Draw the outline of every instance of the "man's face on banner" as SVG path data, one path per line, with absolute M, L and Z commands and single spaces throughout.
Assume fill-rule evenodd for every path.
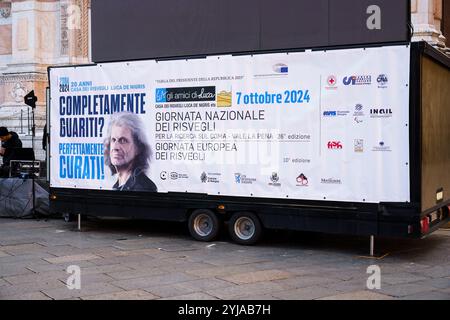
M 110 147 L 110 157 L 112 166 L 121 167 L 128 166 L 137 154 L 136 146 L 135 146 L 131 130 L 127 127 L 123 126 L 113 126 L 111 130 Z

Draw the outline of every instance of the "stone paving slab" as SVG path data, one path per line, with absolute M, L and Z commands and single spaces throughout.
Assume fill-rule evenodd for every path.
M 24 266 L 17 263 L 11 262 L 9 263 L 1 263 L 0 266 L 0 278 L 3 277 L 28 274 L 33 273 Z
M 50 272 L 45 272 L 37 274 L 35 273 L 23 275 L 4 277 L 3 279 L 9 283 L 13 285 L 15 285 L 27 283 L 33 283 L 37 281 L 47 280 L 51 280 L 66 279 L 69 275 L 69 274 L 63 271 L 48 271 Z
M 184 283 L 172 283 L 174 284 L 150 286 L 144 290 L 162 298 L 164 298 L 182 295 L 198 292 L 199 289 L 191 287 L 187 287 L 182 284 Z
M 81 273 L 80 275 L 81 279 L 81 284 L 87 284 L 100 283 L 98 282 L 104 283 L 108 283 L 117 280 L 106 274 L 98 273 L 89 274 L 85 274 L 81 268 Z M 67 273 L 66 274 L 58 278 L 61 281 L 65 283 L 70 275 L 71 274 Z
M 44 252 L 41 252 L 37 253 L 28 253 L 20 255 L 13 255 L 5 257 L 0 258 L 0 264 L 11 263 L 23 264 L 30 261 L 32 262 L 41 260 L 47 258 L 54 258 L 55 256 L 51 254 Z
M 126 257 L 136 255 L 156 255 L 160 253 L 160 250 L 152 248 L 153 249 L 145 249 L 127 250 L 129 251 L 115 249 L 115 251 L 103 252 L 102 248 L 96 250 L 92 250 L 95 251 L 97 255 L 101 256 L 103 258 L 124 257 Z
M 46 247 L 36 243 L 29 243 L 25 244 L 21 244 L 4 246 L 1 247 L 1 250 L 11 255 L 16 255 L 23 254 L 40 252 L 45 251 Z
M 207 262 L 201 263 L 193 263 L 185 261 L 180 261 L 179 263 L 173 264 L 162 264 L 157 267 L 167 273 L 180 272 L 185 272 L 189 269 L 199 269 L 209 265 Z M 208 278 L 208 276 L 200 274 L 196 274 L 195 276 L 203 278 Z M 136 267 L 137 271 L 138 270 L 142 269 L 138 264 Z
M 187 289 L 192 289 L 192 292 L 211 290 L 229 287 L 234 285 L 234 284 L 227 281 L 225 281 L 218 279 L 213 278 L 209 278 L 207 279 L 202 279 L 187 281 L 179 283 L 180 287 L 189 288 Z
M 0 251 L 0 258 L 6 257 L 10 257 L 11 255 L 3 251 Z
M 83 300 L 153 300 L 159 298 L 159 297 L 152 294 L 148 292 L 141 290 L 133 290 L 129 291 L 122 291 L 118 292 L 108 293 L 97 295 L 82 297 L 80 298 Z
M 18 295 L 13 296 L 9 296 L 2 298 L 0 297 L 3 300 L 52 300 L 51 298 L 40 292 L 31 292 L 29 293 L 25 293 Z
M 111 264 L 113 265 L 109 265 L 95 266 L 97 265 L 81 267 L 82 266 L 80 266 L 82 274 L 91 274 L 104 273 L 109 275 L 109 273 L 115 273 L 128 271 L 132 271 L 132 269 L 124 265 L 120 264 Z
M 47 290 L 67 290 L 65 283 L 62 282 L 56 279 L 41 279 L 34 282 L 15 285 L 4 286 L 0 287 L 0 299 L 10 296 L 15 296 L 25 294 L 32 292 Z
M 129 266 L 133 264 L 131 263 L 137 263 L 135 264 L 143 263 L 147 264 L 149 267 L 152 263 L 155 268 L 163 263 L 158 260 L 159 259 L 155 259 L 146 255 L 132 255 L 130 256 L 119 256 L 108 258 L 103 258 L 95 260 L 92 260 L 93 263 L 98 266 L 117 264 L 123 264 Z
M 113 293 L 122 291 L 122 289 L 109 283 L 96 283 L 83 285 L 80 290 L 75 289 L 70 290 L 65 286 L 53 289 L 45 289 L 41 290 L 43 293 L 53 299 L 59 299 L 57 300 L 66 299 L 84 297 L 93 296 L 102 294 Z
M 74 255 L 91 254 L 91 252 L 86 250 L 87 249 L 80 249 L 71 245 L 56 245 L 58 246 L 54 246 L 46 247 L 46 252 L 51 253 L 54 257 L 58 257 L 67 256 L 69 252 L 71 254 L 69 255 Z
M 410 273 L 401 272 L 393 274 L 384 274 L 382 271 L 382 282 L 388 284 L 392 285 L 405 283 L 409 283 L 430 279 L 430 278 L 422 276 L 420 276 Z
M 325 288 L 318 286 L 312 286 L 308 287 L 285 291 L 272 293 L 274 297 L 284 300 L 303 300 L 307 299 L 308 300 L 321 298 L 327 296 L 338 294 L 338 292 Z
M 39 260 L 37 261 L 32 263 L 31 261 L 27 261 L 26 264 L 26 269 L 27 269 L 35 273 L 38 273 L 50 271 L 59 271 L 63 270 L 64 271 L 66 270 L 68 266 L 75 264 L 81 268 L 95 267 L 97 266 L 90 261 L 82 261 L 70 262 L 59 264 L 52 264 L 44 260 Z
M 266 270 L 264 271 L 257 271 L 245 273 L 230 275 L 232 276 L 218 277 L 221 279 L 237 284 L 242 284 L 259 282 L 277 280 L 286 279 L 292 277 L 292 274 L 281 270 Z
M 208 259 L 208 263 L 217 266 L 229 266 L 244 265 L 254 263 L 259 263 L 267 261 L 263 258 L 260 259 L 256 258 L 252 258 L 246 257 L 248 258 L 236 256 L 229 256 L 231 257 L 218 258 Z
M 269 294 L 252 294 L 254 295 L 250 295 L 239 297 L 236 299 L 239 300 L 255 301 L 264 300 L 282 300 Z
M 224 288 L 220 288 L 212 290 L 207 290 L 206 293 L 220 299 L 239 299 L 240 297 L 247 296 L 256 292 L 259 294 L 273 294 L 273 292 L 278 292 L 285 291 L 286 287 L 281 284 L 270 282 L 261 282 L 249 284 L 237 285 Z
M 171 274 L 157 275 L 149 277 L 141 278 L 136 278 L 118 281 L 113 282 L 111 283 L 121 288 L 126 290 L 141 289 L 158 285 L 162 285 L 187 281 L 191 280 L 195 278 L 194 276 L 190 276 L 184 273 L 173 273 Z
M 344 281 L 344 282 L 353 280 L 361 277 L 362 276 L 367 277 L 366 274 L 366 268 L 362 269 L 364 270 L 359 269 L 355 269 L 342 271 L 337 270 L 322 272 L 314 273 L 315 276 L 318 276 L 330 279 L 334 279 Z
M 166 274 L 167 272 L 164 271 L 158 268 L 147 268 L 149 269 L 135 270 L 128 270 L 124 271 L 114 272 L 107 273 L 110 277 L 116 280 L 123 280 L 139 278 L 143 278 L 151 276 Z
M 163 300 L 219 300 L 215 297 L 202 292 L 195 292 L 197 293 L 185 294 L 187 295 L 182 295 L 171 297 L 160 299 Z
M 336 283 L 341 281 L 338 280 L 333 278 L 329 278 L 312 275 L 313 276 L 306 275 L 304 276 L 297 276 L 282 280 L 279 280 L 273 281 L 284 286 L 287 288 L 295 289 L 296 288 L 301 288 L 306 287 L 323 285 L 331 283 Z
M 431 292 L 412 294 L 414 295 L 410 295 L 400 298 L 403 300 L 450 300 L 450 293 L 448 293 L 440 291 L 431 291 Z
M 449 264 L 442 266 L 440 265 L 425 269 L 421 270 L 421 273 L 429 277 L 438 278 L 446 277 L 450 277 L 450 269 Z
M 367 289 L 367 278 L 355 278 L 357 279 L 346 280 L 348 281 L 343 281 L 328 283 L 321 284 L 322 287 L 327 288 L 331 290 L 335 290 L 342 293 L 351 292 L 359 292 Z
M 69 255 L 52 258 L 48 258 L 44 259 L 46 261 L 53 264 L 71 263 L 80 261 L 84 261 L 98 259 L 102 258 L 98 256 L 93 254 L 79 254 L 77 255 Z
M 438 290 L 446 293 L 450 293 L 450 288 L 446 288 L 444 289 Z
M 205 268 L 200 268 L 192 270 L 186 270 L 186 273 L 200 277 L 215 277 L 231 275 L 238 273 L 243 273 L 250 272 L 252 271 L 254 266 L 252 265 L 243 265 L 239 266 L 220 266 Z
M 443 289 L 450 288 L 450 278 L 431 278 L 433 279 L 429 279 L 421 281 L 414 282 L 414 284 L 419 285 L 421 285 L 427 287 L 433 287 L 437 289 Z
M 357 291 L 349 293 L 343 293 L 331 296 L 324 297 L 319 299 L 320 300 L 391 300 L 394 298 L 392 297 L 387 295 L 381 294 L 375 291 L 370 291 L 364 290 L 362 291 Z
M 383 286 L 382 284 L 380 291 L 378 292 L 388 295 L 396 297 L 402 297 L 419 293 L 435 291 L 437 289 L 432 286 L 426 286 L 419 284 L 412 283 L 408 283 L 406 284 L 401 284 L 389 286 Z

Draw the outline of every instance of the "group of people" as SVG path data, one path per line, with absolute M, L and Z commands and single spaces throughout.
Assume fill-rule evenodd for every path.
M 117 180 L 112 187 L 113 190 L 124 191 L 136 191 L 157 192 L 157 187 L 146 174 L 150 162 L 151 154 L 151 148 L 146 138 L 145 129 L 142 122 L 136 114 L 124 112 L 116 115 L 110 120 L 108 128 L 107 137 L 104 142 L 104 155 L 106 167 L 109 167 L 113 176 L 117 176 Z M 22 142 L 16 132 L 9 131 L 6 127 L 0 127 L 0 135 L 1 145 L 0 154 L 3 158 L 3 163 L 0 169 L 0 177 L 9 177 L 9 172 L 10 162 L 16 149 L 22 148 Z M 47 134 L 47 129 L 45 126 L 43 140 L 43 149 L 46 150 Z

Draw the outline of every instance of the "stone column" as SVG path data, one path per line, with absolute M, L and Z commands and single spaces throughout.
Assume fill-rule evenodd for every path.
M 61 50 L 60 55 L 66 60 L 65 62 L 69 64 L 84 64 L 89 62 L 88 56 L 89 56 L 89 15 L 90 0 L 61 0 L 60 14 L 61 20 L 61 25 L 60 29 L 61 37 Z
M 414 29 L 414 33 L 412 41 L 418 41 L 422 40 L 426 41 L 432 45 L 441 49 L 445 49 L 445 39 L 441 32 L 442 10 L 442 0 L 411 0 L 411 18 Z

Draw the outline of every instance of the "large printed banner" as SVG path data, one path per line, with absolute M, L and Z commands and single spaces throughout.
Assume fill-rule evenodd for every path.
M 50 73 L 51 93 L 51 187 L 128 191 L 204 193 L 212 195 L 365 202 L 406 202 L 410 200 L 409 179 L 409 65 L 410 50 L 406 45 L 375 48 L 293 53 L 264 54 L 251 56 L 214 56 L 203 59 L 164 61 L 141 61 L 80 67 L 53 68 Z

